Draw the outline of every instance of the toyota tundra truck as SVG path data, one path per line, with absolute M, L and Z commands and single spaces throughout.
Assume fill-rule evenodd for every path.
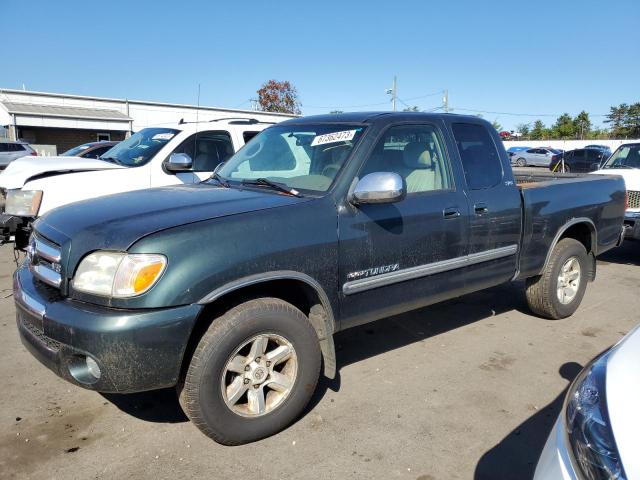
M 202 432 L 221 444 L 236 445 L 272 435 L 295 421 L 311 398 L 321 373 L 332 378 L 336 373 L 335 332 L 511 281 L 524 280 L 527 301 L 533 313 L 552 320 L 573 315 L 596 274 L 596 256 L 620 244 L 625 206 L 625 185 L 620 177 L 594 175 L 517 183 L 497 131 L 481 118 L 448 114 L 398 113 L 355 113 L 297 118 L 266 128 L 203 182 L 129 192 L 76 203 L 50 211 L 35 222 L 26 259 L 13 276 L 18 329 L 26 348 L 54 373 L 76 385 L 101 392 L 131 393 L 175 386 L 184 412 Z

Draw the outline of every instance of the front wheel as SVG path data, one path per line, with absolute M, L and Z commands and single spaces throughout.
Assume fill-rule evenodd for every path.
M 181 394 L 181 403 L 191 421 L 206 435 L 221 444 L 236 445 L 254 441 L 276 433 L 291 424 L 301 413 L 313 394 L 319 377 L 321 357 L 317 336 L 307 317 L 291 304 L 275 298 L 265 298 L 249 301 L 234 308 L 214 321 L 197 346 L 188 369 Z
M 585 247 L 575 239 L 565 238 L 558 242 L 552 252 L 548 263 L 541 275 L 526 280 L 526 296 L 529 307 L 535 313 L 543 317 L 551 319 L 561 319 L 572 315 L 578 308 L 584 295 L 589 275 L 589 266 L 588 257 Z
M 516 165 L 519 167 L 525 167 L 526 165 L 526 160 L 523 158 L 518 158 L 516 162 Z

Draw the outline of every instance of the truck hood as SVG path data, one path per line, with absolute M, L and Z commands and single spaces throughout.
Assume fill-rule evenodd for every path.
M 34 224 L 36 231 L 62 246 L 62 250 L 68 254 L 67 266 L 72 269 L 80 258 L 90 251 L 104 249 L 124 251 L 141 238 L 159 231 L 196 222 L 299 203 L 309 200 L 269 191 L 219 187 L 209 184 L 190 184 L 149 189 L 111 195 L 74 203 L 52 210 L 41 217 Z
M 627 190 L 640 191 L 640 169 L 626 169 L 601 169 L 590 173 L 594 174 L 607 175 L 617 175 L 623 177 L 625 184 Z
M 48 157 L 38 156 L 28 156 L 12 161 L 0 175 L 0 188 L 11 189 L 16 189 L 21 188 L 31 179 L 45 175 L 53 175 L 80 171 L 101 170 L 119 168 L 127 168 L 116 164 L 102 160 L 86 158 L 74 157 L 52 156 Z

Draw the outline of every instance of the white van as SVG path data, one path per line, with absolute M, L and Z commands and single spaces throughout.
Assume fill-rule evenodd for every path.
M 205 180 L 211 176 L 217 165 L 225 161 L 258 133 L 270 124 L 253 119 L 221 119 L 209 122 L 183 123 L 173 126 L 150 127 L 141 130 L 109 150 L 98 159 L 71 157 L 26 157 L 13 161 L 0 175 L 0 188 L 5 198 L 4 212 L 0 217 L 0 244 L 15 240 L 17 249 L 25 249 L 27 245 L 31 222 L 51 209 L 77 201 L 117 193 L 167 185 L 193 183 Z

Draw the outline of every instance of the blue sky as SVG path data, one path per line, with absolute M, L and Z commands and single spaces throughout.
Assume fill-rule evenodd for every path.
M 325 113 L 335 108 L 345 110 L 381 110 L 391 108 L 384 90 L 390 87 L 394 74 L 398 76 L 398 96 L 408 104 L 431 110 L 441 105 L 440 91 L 447 88 L 454 113 L 477 113 L 482 111 L 533 114 L 521 116 L 485 112 L 483 116 L 508 128 L 540 118 L 550 125 L 561 112 L 575 114 L 584 108 L 593 115 L 607 113 L 610 105 L 640 101 L 640 4 L 639 0 L 579 1 L 494 2 L 484 1 L 290 1 L 196 2 L 108 1 L 1 0 L 3 47 L 0 87 L 79 94 L 196 104 L 197 88 L 201 84 L 201 104 L 246 108 L 261 83 L 271 78 L 291 81 L 298 89 L 305 114 Z M 600 123 L 603 117 L 593 116 L 594 123 Z

